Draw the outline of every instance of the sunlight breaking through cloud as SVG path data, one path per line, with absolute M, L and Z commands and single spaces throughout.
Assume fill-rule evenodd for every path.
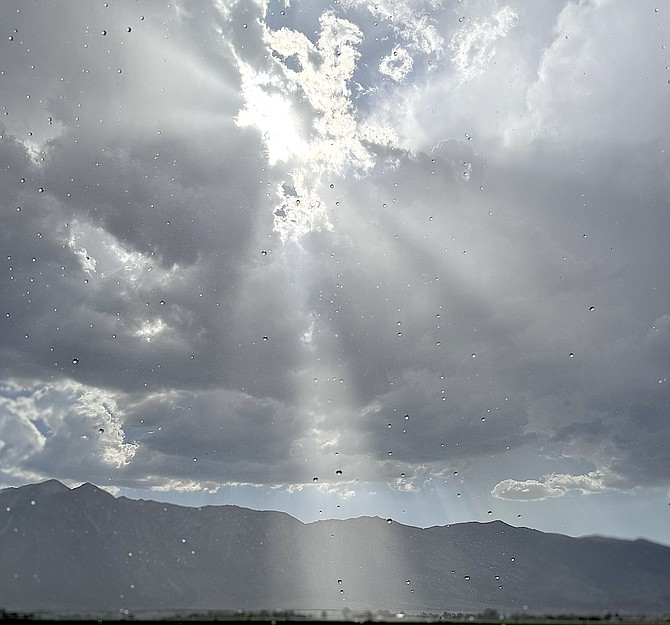
M 393 133 L 373 123 L 361 122 L 352 102 L 349 84 L 353 76 L 360 54 L 357 48 L 363 37 L 361 30 L 352 22 L 336 16 L 332 10 L 326 10 L 319 17 L 320 30 L 316 43 L 312 43 L 303 33 L 286 27 L 274 30 L 262 23 L 262 39 L 272 60 L 268 70 L 258 71 L 245 61 L 241 49 L 235 52 L 242 79 L 242 92 L 245 102 L 236 119 L 238 126 L 254 126 L 260 131 L 267 150 L 269 164 L 287 163 L 289 168 L 288 178 L 275 189 L 278 200 L 274 213 L 275 228 L 283 241 L 290 240 L 297 242 L 306 233 L 321 227 L 332 229 L 320 191 L 321 185 L 346 173 L 361 175 L 373 167 L 376 158 L 365 144 L 393 142 Z M 399 49 L 399 65 L 384 64 L 384 72 L 399 81 L 411 68 L 411 59 L 405 50 Z

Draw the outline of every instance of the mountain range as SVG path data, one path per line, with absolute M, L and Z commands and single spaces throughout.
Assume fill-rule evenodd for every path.
M 448 612 L 478 612 L 487 609 L 505 613 L 578 614 L 607 612 L 657 614 L 670 612 L 670 548 L 643 540 L 632 541 L 598 537 L 575 538 L 507 525 L 501 521 L 463 523 L 422 529 L 378 518 L 318 521 L 307 525 L 283 512 L 252 510 L 230 505 L 193 508 L 114 496 L 88 483 L 72 490 L 54 479 L 41 483 L 0 490 L 0 609 L 18 611 L 124 610 L 334 609 Z

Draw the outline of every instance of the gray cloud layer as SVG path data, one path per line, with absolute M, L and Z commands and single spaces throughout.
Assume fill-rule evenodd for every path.
M 511 2 L 507 6 L 425 2 L 426 11 L 384 12 L 385 4 L 356 1 L 315 15 L 300 8 L 228 1 L 206 5 L 113 2 L 103 5 L 5 2 L 0 8 L 1 189 L 2 231 L 0 470 L 6 484 L 42 476 L 160 489 L 168 484 L 303 483 L 343 466 L 347 479 L 385 481 L 477 469 L 478 459 L 512 453 L 591 464 L 589 475 L 500 475 L 490 485 L 497 498 L 536 499 L 568 492 L 667 485 L 670 478 L 668 369 L 670 365 L 669 220 L 666 21 L 648 2 L 594 4 Z

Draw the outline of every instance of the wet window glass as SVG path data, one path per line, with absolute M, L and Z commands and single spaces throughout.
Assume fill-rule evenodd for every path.
M 546 614 L 654 614 L 670 610 L 670 121 L 670 7 L 662 2 L 535 0 L 208 0 L 6 1 L 0 4 L 0 493 L 0 611 L 144 615 L 173 610 L 310 610 L 313 617 L 475 614 L 490 620 Z

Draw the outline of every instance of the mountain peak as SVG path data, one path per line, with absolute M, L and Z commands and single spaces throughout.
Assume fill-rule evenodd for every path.
M 112 498 L 112 495 L 106 491 L 88 482 L 86 482 L 71 490 L 77 493 L 86 495 L 90 494 L 94 495 L 101 494 L 108 495 Z
M 45 495 L 70 492 L 70 489 L 58 480 L 56 479 L 50 479 L 40 483 L 26 484 L 21 486 L 2 489 L 4 491 L 21 491 L 26 492 L 30 491 Z
M 42 492 L 49 493 L 60 493 L 69 492 L 69 488 L 57 479 L 50 479 L 38 484 L 37 485 Z

